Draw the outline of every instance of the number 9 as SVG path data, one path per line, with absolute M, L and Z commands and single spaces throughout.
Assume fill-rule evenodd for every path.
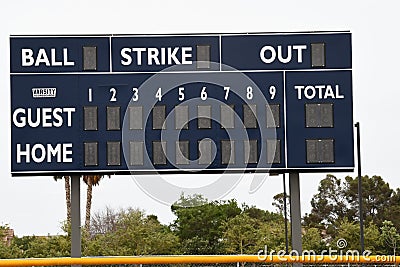
M 269 91 L 271 98 L 272 101 L 275 97 L 276 93 L 276 87 L 273 85 L 269 87 Z

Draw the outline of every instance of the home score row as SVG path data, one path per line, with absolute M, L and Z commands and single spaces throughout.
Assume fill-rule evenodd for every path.
M 88 173 L 92 172 L 113 173 L 139 173 L 197 171 L 207 172 L 244 171 L 274 172 L 301 171 L 346 171 L 354 169 L 353 148 L 351 34 L 347 32 L 329 33 L 235 34 L 140 36 L 130 35 L 79 36 L 14 36 L 10 37 L 11 57 L 11 128 L 12 133 L 11 166 L 12 175 L 52 175 L 56 173 Z

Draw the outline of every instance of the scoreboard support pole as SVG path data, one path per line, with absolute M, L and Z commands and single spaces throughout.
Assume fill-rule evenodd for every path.
M 80 201 L 80 176 L 75 175 L 71 177 L 71 258 L 81 258 L 81 225 L 80 227 L 81 222 Z M 77 267 L 81 265 L 79 265 L 73 265 Z
M 302 252 L 302 244 L 301 221 L 301 214 L 300 195 L 299 172 L 290 172 L 289 175 L 289 180 L 290 202 L 291 225 L 292 245 L 292 251 L 297 252 L 300 256 Z M 301 264 L 295 264 L 292 266 L 301 266 Z

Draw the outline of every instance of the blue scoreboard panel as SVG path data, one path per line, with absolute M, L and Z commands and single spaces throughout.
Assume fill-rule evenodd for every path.
M 52 175 L 61 173 L 78 174 L 97 172 L 110 174 L 114 173 L 235 172 L 289 172 L 351 171 L 354 167 L 353 138 L 351 36 L 350 32 L 320 33 L 157 35 L 152 36 L 124 35 L 81 36 L 10 36 L 11 84 L 11 175 Z

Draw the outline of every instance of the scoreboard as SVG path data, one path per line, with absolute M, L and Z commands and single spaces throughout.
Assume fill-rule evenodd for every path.
M 289 172 L 351 171 L 354 167 L 353 138 L 351 37 L 350 32 L 274 33 L 237 34 L 142 35 L 58 36 L 10 36 L 11 119 L 11 175 L 52 175 L 61 173 L 78 174 L 97 172 L 110 174 L 118 173 L 231 172 Z

